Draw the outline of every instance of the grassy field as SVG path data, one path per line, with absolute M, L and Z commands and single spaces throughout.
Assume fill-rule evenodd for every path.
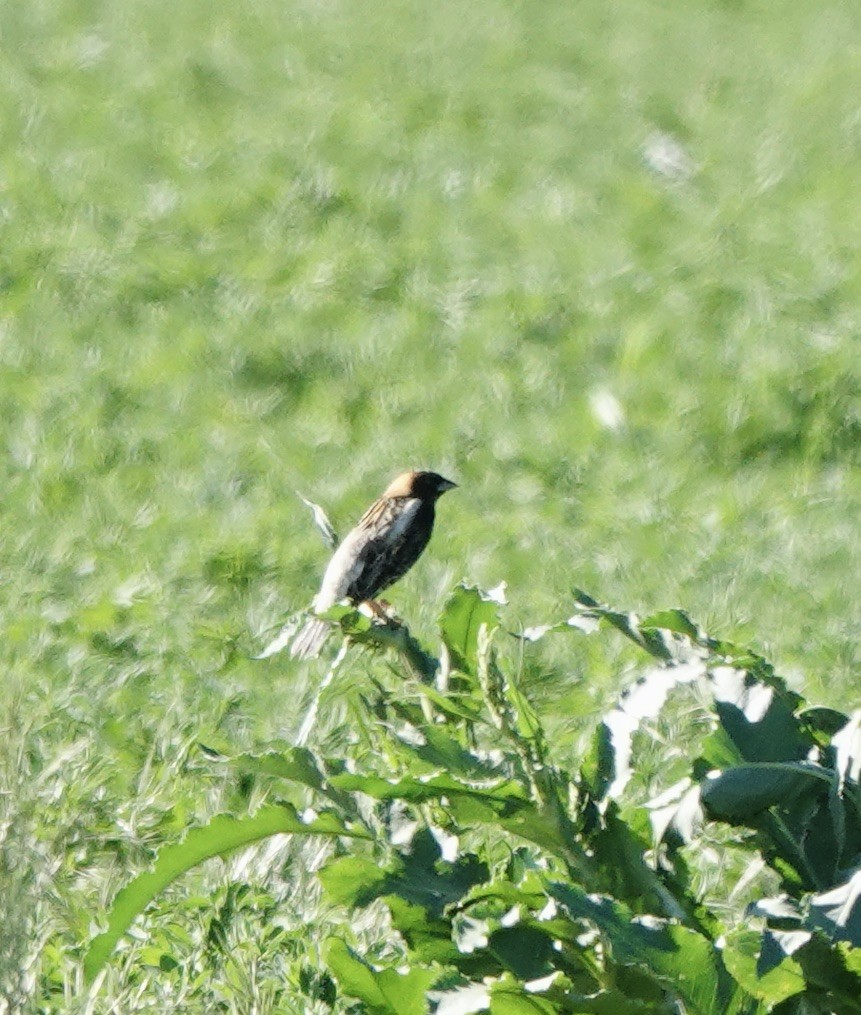
M 273 627 L 312 596 L 326 554 L 295 491 L 323 504 L 343 532 L 399 469 L 432 466 L 462 485 L 440 504 L 437 535 L 425 559 L 390 597 L 418 635 L 428 635 L 449 589 L 461 576 L 485 585 L 508 581 L 511 627 L 566 618 L 575 586 L 628 609 L 682 605 L 717 635 L 754 644 L 813 702 L 857 705 L 861 401 L 859 229 L 861 12 L 850 4 L 597 2 L 352 5 L 341 1 L 245 4 L 34 0 L 4 9 L 0 132 L 0 387 L 3 445 L 0 749 L 0 966 L 7 1011 L 169 1011 L 171 980 L 121 963 L 88 1008 L 78 966 L 82 946 L 118 886 L 189 822 L 208 816 L 235 792 L 196 751 L 199 740 L 252 748 L 292 735 L 311 673 L 287 660 L 250 661 Z M 547 642 L 523 659 L 525 688 L 573 734 L 631 679 L 622 656 Z M 254 920 L 239 926 L 233 964 L 209 973 L 200 1011 L 280 1011 L 255 963 Z M 201 897 L 226 890 L 231 871 L 222 865 L 167 901 L 191 966 L 204 924 Z M 290 923 L 290 890 L 260 866 L 260 904 Z M 342 694 L 361 686 L 361 667 L 352 668 Z M 332 698 L 331 735 L 344 713 Z

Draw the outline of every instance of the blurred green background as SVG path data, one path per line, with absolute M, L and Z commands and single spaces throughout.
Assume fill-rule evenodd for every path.
M 861 399 L 858 181 L 861 177 L 861 9 L 850 3 L 716 2 L 480 0 L 474 3 L 220 2 L 15 0 L 3 7 L 0 103 L 0 395 L 3 404 L 1 781 L 8 817 L 4 864 L 30 872 L 6 891 L 6 927 L 21 926 L 7 981 L 39 933 L 53 941 L 42 973 L 69 993 L 67 954 L 117 883 L 105 857 L 173 835 L 219 796 L 195 767 L 194 743 L 216 734 L 244 746 L 291 733 L 305 670 L 287 660 L 251 663 L 273 625 L 310 600 L 327 556 L 296 491 L 324 505 L 342 533 L 400 469 L 431 466 L 462 485 L 441 502 L 432 548 L 390 597 L 418 635 L 432 639 L 434 619 L 454 581 L 509 582 L 510 628 L 566 618 L 574 585 L 626 609 L 682 605 L 717 635 L 754 644 L 811 700 L 846 707 L 857 702 Z M 608 702 L 631 675 L 567 641 L 534 647 L 522 661 L 525 688 L 571 728 Z

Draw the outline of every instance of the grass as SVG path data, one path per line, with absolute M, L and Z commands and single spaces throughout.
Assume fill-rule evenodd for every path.
M 391 597 L 417 632 L 429 631 L 449 587 L 463 575 L 488 586 L 508 580 L 515 625 L 566 617 L 575 584 L 617 604 L 646 610 L 681 603 L 718 635 L 753 642 L 813 701 L 844 706 L 853 699 L 856 672 L 860 405 L 857 183 L 861 151 L 857 106 L 859 14 L 851 5 L 594 3 L 392 4 L 370 11 L 344 3 L 177 4 L 15 3 L 4 14 L 5 83 L 0 91 L 0 392 L 4 443 L 2 581 L 2 917 L 10 942 L 1 959 L 8 1009 L 76 1010 L 83 1003 L 76 960 L 94 914 L 157 844 L 222 805 L 228 792 L 194 746 L 216 735 L 244 747 L 291 734 L 308 675 L 287 662 L 251 663 L 267 629 L 310 598 L 326 556 L 295 490 L 324 504 L 344 531 L 397 470 L 415 464 L 435 467 L 462 485 L 440 505 L 439 531 L 427 556 Z M 526 657 L 527 688 L 573 732 L 611 700 L 626 678 L 620 658 L 565 646 Z M 138 975 L 113 976 L 94 1010 L 144 1010 Z M 248 983 L 222 1001 L 247 1011 Z M 201 891 L 227 890 L 213 871 Z

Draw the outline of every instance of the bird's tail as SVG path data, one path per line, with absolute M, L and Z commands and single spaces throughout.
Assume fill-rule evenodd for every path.
M 317 656 L 331 628 L 331 623 L 315 618 L 309 618 L 293 640 L 290 649 L 291 657 L 303 659 L 312 658 Z

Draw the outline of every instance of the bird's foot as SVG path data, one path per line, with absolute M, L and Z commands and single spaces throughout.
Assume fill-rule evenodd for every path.
M 372 619 L 388 626 L 399 626 L 400 623 L 391 604 L 384 600 L 366 600 L 359 605 L 359 610 L 364 613 Z

